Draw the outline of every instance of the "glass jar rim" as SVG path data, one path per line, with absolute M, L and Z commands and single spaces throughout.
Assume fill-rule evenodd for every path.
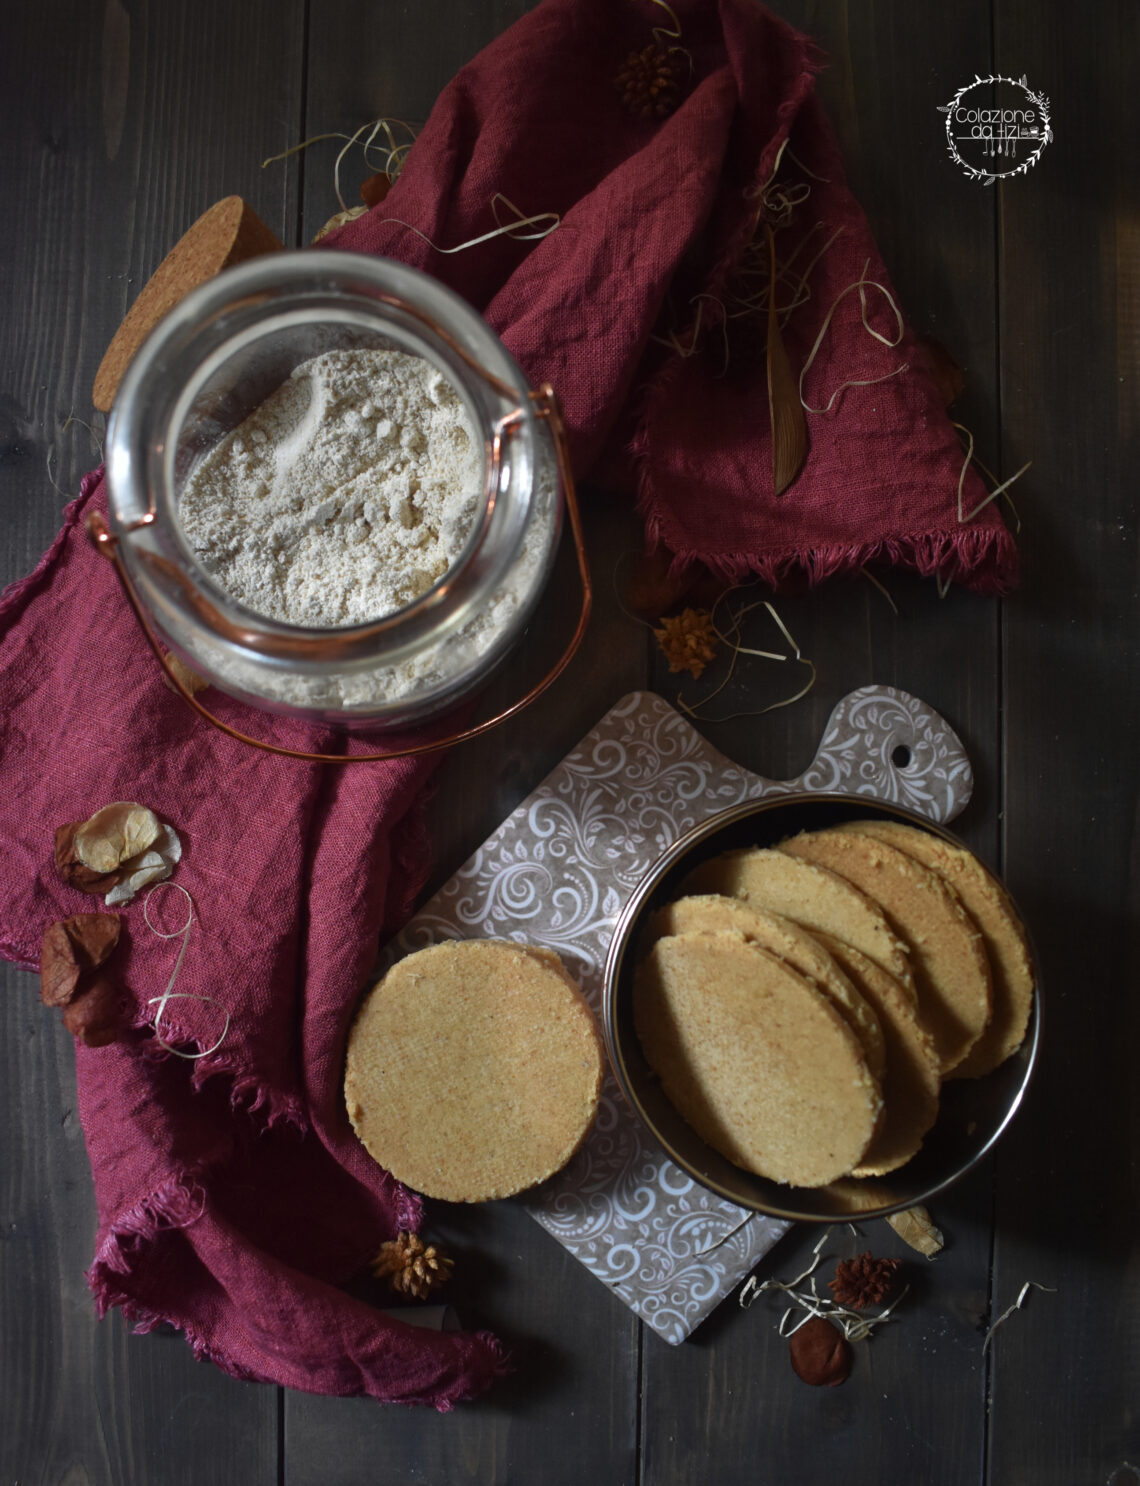
M 111 522 L 139 588 L 156 599 L 155 584 L 166 590 L 162 601 L 193 611 L 197 621 L 248 655 L 271 662 L 345 663 L 372 654 L 378 644 L 395 660 L 439 639 L 440 627 L 483 603 L 501 580 L 517 550 L 521 522 L 516 511 L 514 539 L 489 552 L 490 529 L 510 534 L 506 497 L 529 484 L 525 478 L 511 480 L 508 445 L 524 471 L 535 469 L 537 424 L 526 379 L 489 326 L 459 295 L 420 271 L 390 259 L 321 248 L 272 254 L 228 269 L 192 291 L 169 312 L 143 344 L 125 373 L 108 427 L 107 466 Z M 219 358 L 229 336 L 238 347 L 253 339 L 292 296 L 314 308 L 338 305 L 376 316 L 375 329 L 381 335 L 419 334 L 426 359 L 444 363 L 475 406 L 486 446 L 484 505 L 462 554 L 444 576 L 407 606 L 361 624 L 317 629 L 272 619 L 243 607 L 200 570 L 190 580 L 183 571 L 189 551 L 171 517 L 174 448 L 178 417 L 185 416 L 188 385 L 207 345 L 216 340 Z

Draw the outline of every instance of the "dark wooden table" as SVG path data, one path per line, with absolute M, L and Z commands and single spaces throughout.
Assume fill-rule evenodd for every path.
M 883 1223 L 868 1225 L 859 1244 L 907 1257 L 912 1288 L 896 1323 L 865 1344 L 844 1387 L 811 1390 L 791 1375 L 774 1304 L 742 1311 L 731 1298 L 682 1347 L 667 1347 L 512 1203 L 432 1212 L 433 1228 L 461 1258 L 452 1298 L 467 1325 L 492 1328 L 512 1347 L 518 1370 L 481 1401 L 446 1416 L 238 1383 L 194 1358 L 178 1336 L 133 1337 L 118 1314 L 97 1323 L 84 1279 L 95 1224 L 90 1179 L 75 1110 L 72 1040 L 39 1008 L 34 979 L 5 968 L 0 1191 L 0 1480 L 6 1483 L 321 1483 L 393 1482 L 702 1483 L 1128 1483 L 1140 1481 L 1136 1175 L 1138 704 L 1136 436 L 1140 421 L 1140 214 L 1135 167 L 1137 8 L 1123 0 L 1083 8 L 1022 0 L 963 0 L 951 6 L 780 0 L 781 13 L 816 36 L 832 59 L 820 87 L 844 143 L 849 168 L 912 321 L 950 346 L 968 374 L 961 414 L 989 467 L 1005 475 L 1034 460 L 1016 492 L 1025 578 L 1003 604 L 896 575 L 886 579 L 894 607 L 862 578 L 780 601 L 780 614 L 820 673 L 814 692 L 790 709 L 703 729 L 716 746 L 758 773 L 788 777 L 805 766 L 834 701 L 862 683 L 896 683 L 934 705 L 965 739 L 979 782 L 959 831 L 1006 875 L 1036 934 L 1048 996 L 1043 1059 L 1027 1105 L 992 1159 L 932 1205 L 948 1246 L 933 1263 L 910 1255 Z M 452 72 L 526 8 L 525 0 L 275 0 L 271 5 L 215 0 L 47 0 L 4 7 L 0 242 L 0 538 L 5 581 L 31 569 L 99 446 L 89 398 L 94 371 L 120 318 L 168 247 L 211 201 L 241 193 L 287 243 L 306 243 L 335 209 L 330 142 L 263 170 L 260 161 L 314 133 L 353 130 L 378 114 L 421 122 Z M 586 493 L 600 602 L 573 672 L 527 716 L 447 761 L 434 807 L 436 884 L 444 880 L 622 693 L 644 685 L 675 695 L 648 632 L 618 610 L 610 574 L 639 536 L 629 513 Z M 948 160 L 936 107 L 976 74 L 1024 75 L 1052 101 L 1055 139 L 1030 175 L 983 189 Z M 764 1273 L 795 1274 L 819 1233 L 794 1229 L 764 1264 Z M 780 667 L 755 667 L 737 694 L 755 708 L 787 691 Z M 982 1349 L 986 1329 L 1029 1279 L 1042 1289 Z

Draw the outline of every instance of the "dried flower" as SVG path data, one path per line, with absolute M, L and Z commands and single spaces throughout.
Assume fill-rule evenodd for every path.
M 81 978 L 104 963 L 118 942 L 121 921 L 116 914 L 91 913 L 76 915 L 50 925 L 44 933 L 41 952 L 41 998 L 45 1005 L 60 1006 L 68 1004 L 77 994 Z
M 707 664 L 714 658 L 716 650 L 716 636 L 710 612 L 687 608 L 679 615 L 662 619 L 662 628 L 654 628 L 654 634 L 669 665 L 670 673 L 688 670 L 694 679 L 699 679 Z
M 896 1273 L 902 1262 L 896 1258 L 876 1258 L 868 1251 L 859 1257 L 839 1261 L 834 1279 L 828 1283 L 837 1304 L 859 1310 L 869 1305 L 880 1305 L 893 1288 Z
M 409 1295 L 417 1299 L 424 1299 L 450 1277 L 453 1261 L 433 1244 L 426 1245 L 416 1233 L 401 1231 L 395 1239 L 384 1243 L 370 1266 L 372 1273 L 378 1278 L 386 1278 L 397 1293 Z
M 793 1369 L 803 1381 L 814 1386 L 837 1386 L 846 1380 L 850 1371 L 852 1356 L 850 1345 L 841 1333 L 827 1320 L 820 1316 L 812 1316 L 792 1334 L 789 1341 L 789 1354 Z
M 631 114 L 645 119 L 666 117 L 676 107 L 680 94 L 681 72 L 677 55 L 656 42 L 652 42 L 642 50 L 631 52 L 614 80 L 624 106 Z
M 181 856 L 181 841 L 172 827 L 160 821 L 152 810 L 135 802 L 117 802 L 98 811 L 85 822 L 61 825 L 55 832 L 54 855 L 56 870 L 64 881 L 90 894 L 104 893 L 106 906 L 113 907 L 131 901 L 143 887 L 168 878 Z

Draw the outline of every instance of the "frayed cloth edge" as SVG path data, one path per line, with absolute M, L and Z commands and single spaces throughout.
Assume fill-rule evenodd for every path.
M 835 576 L 878 561 L 911 568 L 924 577 L 939 578 L 966 586 L 977 593 L 998 597 L 1009 594 L 1017 580 L 1019 560 L 1016 541 L 1005 527 L 996 526 L 983 529 L 933 532 L 855 542 L 827 543 L 779 553 L 712 554 L 694 549 L 674 551 L 672 567 L 678 572 L 699 563 L 729 585 L 759 579 L 775 589 L 792 576 L 804 575 L 811 587 Z M 650 547 L 668 547 L 661 529 L 661 518 L 651 511 L 642 511 Z
M 131 1275 L 133 1248 L 140 1243 L 154 1243 L 162 1232 L 188 1227 L 203 1214 L 206 1192 L 190 1173 L 172 1177 L 113 1221 L 99 1244 L 85 1279 L 92 1293 L 98 1318 L 103 1319 L 111 1309 L 119 1309 L 136 1334 L 146 1334 L 167 1325 L 183 1333 L 196 1360 L 210 1363 L 235 1379 L 281 1386 L 276 1378 L 246 1367 L 213 1348 L 190 1323 L 172 1321 L 134 1297 L 116 1277 Z M 339 1396 L 372 1396 L 379 1402 L 432 1407 L 442 1413 L 450 1412 L 457 1403 L 469 1401 L 483 1393 L 495 1380 L 514 1371 L 510 1356 L 500 1340 L 488 1331 L 472 1333 L 489 1354 L 492 1364 L 477 1385 L 456 1391 L 431 1393 L 419 1399 L 381 1398 L 364 1390 Z
M 188 1227 L 202 1215 L 205 1205 L 205 1190 L 191 1173 L 184 1173 L 170 1177 L 151 1193 L 113 1219 L 98 1247 L 86 1278 L 96 1297 L 97 1314 L 102 1318 L 108 1304 L 123 1304 L 130 1298 L 105 1277 L 104 1273 L 125 1275 L 131 1272 L 131 1250 L 138 1242 L 153 1242 L 161 1232 Z

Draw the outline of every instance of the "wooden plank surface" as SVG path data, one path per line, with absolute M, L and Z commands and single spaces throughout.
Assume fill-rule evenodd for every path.
M 1045 1285 L 993 1338 L 990 1479 L 1031 1479 L 1046 1486 L 1082 1480 L 1125 1486 L 1140 1477 L 1140 1268 L 1137 1264 L 1137 1001 L 1140 864 L 1137 858 L 1137 740 L 1140 723 L 1140 595 L 1137 584 L 1137 472 L 1140 467 L 1140 195 L 1129 143 L 1140 133 L 1140 113 L 1130 78 L 1140 41 L 1136 8 L 1119 3 L 1095 7 L 1074 37 L 1060 12 L 1009 0 L 998 8 L 995 41 L 1000 72 L 1027 76 L 1052 102 L 1056 138 L 1029 180 L 1002 185 L 1000 200 L 1003 467 L 1008 474 L 1032 457 L 1022 496 L 1025 587 L 1005 613 L 1006 759 L 1005 871 L 1036 932 L 1046 989 L 1048 1019 L 1040 1074 L 1025 1116 L 1000 1149 L 994 1299 L 997 1313 L 1015 1301 L 1027 1280 Z
M 3 556 L 5 582 L 29 570 L 52 537 L 83 472 L 99 462 L 98 442 L 72 416 L 101 431 L 89 392 L 99 361 L 125 310 L 176 238 L 213 201 L 233 190 L 245 196 L 279 234 L 290 230 L 295 211 L 296 170 L 284 169 L 274 180 L 259 171 L 263 155 L 293 143 L 299 129 L 303 6 L 284 0 L 267 27 L 252 9 L 209 1 L 193 8 L 108 0 L 105 5 L 23 6 L 6 18 L 3 103 L 8 166 L 4 170 L 0 333 Z M 277 1390 L 236 1382 L 197 1362 L 180 1336 L 132 1337 L 120 1314 L 98 1324 L 82 1274 L 91 1262 L 95 1222 L 91 1183 L 75 1108 L 73 1044 L 57 1019 L 38 1006 L 38 980 L 5 967 L 2 1155 L 3 1264 L 0 1268 L 0 1476 L 21 1482 L 174 1483 L 202 1481 L 205 1461 L 224 1459 L 230 1480 L 266 1484 L 278 1479 Z
M 643 1371 L 644 1479 L 661 1484 L 701 1480 L 702 1463 L 716 1458 L 723 1486 L 754 1481 L 760 1460 L 775 1480 L 921 1481 L 927 1486 L 976 1480 L 985 1448 L 983 1333 L 989 1280 L 990 1173 L 986 1168 L 932 1204 L 951 1242 L 933 1264 L 912 1253 L 882 1221 L 830 1232 L 824 1286 L 838 1259 L 867 1251 L 901 1257 L 910 1291 L 895 1324 L 857 1347 L 852 1376 L 841 1389 L 808 1390 L 794 1374 L 776 1328 L 785 1306 L 779 1295 L 760 1299 L 746 1314 L 730 1301 L 677 1356 L 647 1343 Z M 974 427 L 980 446 L 996 450 L 993 202 L 953 173 L 940 138 L 938 105 L 989 59 L 989 5 L 979 2 L 938 12 L 905 5 L 875 5 L 855 17 L 845 8 L 783 5 L 780 13 L 812 33 L 829 57 L 819 88 L 838 130 L 852 187 L 867 211 L 905 311 L 919 333 L 938 336 L 968 370 L 969 396 L 955 413 Z M 796 692 L 803 669 L 741 658 L 738 683 L 699 711 L 704 733 L 730 756 L 763 774 L 789 778 L 807 766 L 834 703 L 856 686 L 879 681 L 900 686 L 936 706 L 964 738 L 978 776 L 977 799 L 956 825 L 991 860 L 996 846 L 999 687 L 996 602 L 955 591 L 940 601 L 932 584 L 884 570 L 877 572 L 898 610 L 864 577 L 835 581 L 815 592 L 776 597 L 776 611 L 820 675 L 809 697 L 787 709 L 717 724 L 713 718 Z M 766 1270 L 788 1280 L 807 1266 L 823 1229 L 805 1226 L 780 1244 Z M 757 612 L 746 644 L 781 651 L 788 648 L 772 622 Z M 657 665 L 655 687 L 670 696 L 679 684 Z M 712 688 L 689 682 L 681 693 L 693 700 Z M 759 588 L 738 602 L 767 596 Z
M 1135 1137 L 1137 612 L 1135 491 L 1140 282 L 1135 174 L 1119 142 L 1137 133 L 1127 63 L 1137 55 L 1135 10 L 1116 2 L 1080 19 L 1018 0 L 977 0 L 939 12 L 895 0 L 852 9 L 836 0 L 786 0 L 776 8 L 819 39 L 832 60 L 819 85 L 909 318 L 952 350 L 968 371 L 960 416 L 1007 473 L 1034 458 L 1021 492 L 1025 586 L 1005 605 L 887 575 L 891 604 L 862 577 L 777 600 L 780 615 L 820 675 L 808 698 L 760 717 L 700 723 L 711 742 L 749 768 L 787 778 L 806 766 L 833 702 L 859 684 L 890 681 L 925 698 L 962 734 L 978 774 L 975 800 L 957 828 L 989 860 L 1002 863 L 1037 935 L 1049 995 L 1044 1067 L 1024 1113 L 994 1159 L 932 1205 L 950 1243 L 934 1263 L 913 1256 L 880 1224 L 832 1233 L 833 1250 L 903 1254 L 913 1289 L 897 1322 L 863 1347 L 843 1389 L 808 1390 L 790 1374 L 775 1302 L 723 1306 L 679 1349 L 662 1344 L 514 1204 L 429 1208 L 429 1227 L 458 1257 L 453 1300 L 465 1324 L 493 1329 L 513 1351 L 518 1370 L 483 1401 L 445 1416 L 240 1384 L 193 1360 L 181 1337 L 131 1337 L 119 1316 L 96 1324 L 84 1281 L 95 1217 L 77 1118 L 70 1039 L 40 1008 L 34 978 L 5 969 L 0 1234 L 0 1477 L 14 1481 L 614 1483 L 919 1480 L 925 1483 L 1127 1481 L 1140 1456 L 1134 1204 L 1127 1195 Z M 178 234 L 214 199 L 235 190 L 288 242 L 306 242 L 334 210 L 331 141 L 262 170 L 261 160 L 313 133 L 353 130 L 379 113 L 419 123 L 452 72 L 528 7 L 524 0 L 375 7 L 358 0 L 256 7 L 108 0 L 101 6 L 20 7 L 7 25 L 0 228 L 0 578 L 14 579 L 33 565 L 98 444 L 88 389 L 121 313 Z M 639 539 L 631 513 L 585 493 L 599 604 L 586 646 L 563 682 L 527 715 L 446 762 L 429 810 L 436 846 L 432 885 L 443 881 L 621 694 L 648 681 L 670 699 L 678 693 L 645 628 L 621 612 L 612 576 Z M 987 191 L 960 175 L 945 154 L 936 104 L 993 64 L 1050 95 L 1057 138 L 1031 175 Z M 787 668 L 754 666 L 722 700 L 753 710 L 788 693 Z M 776 1248 L 764 1271 L 789 1277 L 805 1264 L 819 1231 L 804 1227 Z M 985 1329 L 1029 1278 L 1057 1288 L 1034 1293 L 982 1353 Z M 519 665 L 537 674 L 559 645 L 555 630 L 535 632 Z M 556 607 L 573 608 L 573 576 L 559 574 Z M 491 701 L 518 683 L 517 669 L 495 680 Z M 343 176 L 350 205 L 360 169 Z
M 515 1204 L 506 1201 L 473 1211 L 429 1202 L 426 1223 L 458 1256 L 459 1271 L 450 1297 L 464 1325 L 496 1332 L 508 1348 L 517 1371 L 482 1408 L 461 1410 L 442 1421 L 420 1411 L 382 1411 L 291 1394 L 285 1400 L 286 1458 L 289 1482 L 359 1481 L 380 1454 L 390 1481 L 543 1481 L 555 1486 L 587 1480 L 635 1482 L 638 1328 L 635 1320 Z M 428 814 L 433 846 L 432 887 L 446 880 L 622 693 L 644 683 L 644 642 L 636 627 L 623 626 L 609 585 L 602 582 L 588 639 L 561 684 L 515 721 L 454 753 L 441 770 Z M 515 0 L 460 7 L 439 3 L 377 27 L 375 7 L 362 0 L 349 1 L 311 15 L 306 132 L 353 132 L 376 115 L 421 126 L 443 84 L 477 49 L 529 7 Z M 489 712 L 511 701 L 541 676 L 568 638 L 577 601 L 577 581 L 564 552 L 551 595 L 522 650 L 513 657 L 479 703 Z M 592 551 L 609 552 L 629 538 L 630 518 L 582 492 Z M 329 174 L 310 158 L 305 184 L 305 235 L 329 215 Z M 576 1416 L 591 1421 L 570 1450 L 551 1449 L 551 1440 L 565 1439 L 568 1401 Z M 431 48 L 401 46 L 409 32 L 438 38 Z M 369 171 L 359 155 L 345 171 L 346 180 L 358 181 Z M 330 1479 L 329 1432 L 351 1441 L 337 1451 Z M 350 77 L 345 77 L 344 56 L 355 58 Z

